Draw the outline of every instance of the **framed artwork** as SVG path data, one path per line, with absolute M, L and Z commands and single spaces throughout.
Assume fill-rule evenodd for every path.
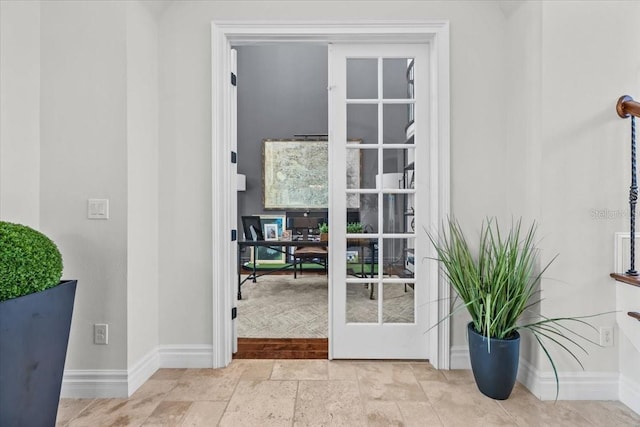
M 268 247 L 260 246 L 255 248 L 256 252 L 254 255 L 252 247 L 251 261 L 257 263 L 284 264 L 286 261 L 286 253 L 283 247 L 278 246 Z M 263 233 L 266 240 L 279 240 L 282 236 L 285 224 L 285 217 L 280 215 L 260 215 L 260 221 L 263 228 Z M 275 238 L 269 235 L 269 232 L 275 232 Z
M 251 247 L 251 262 L 258 264 L 285 264 L 286 260 L 286 253 L 285 251 L 286 247 L 275 246 L 271 247 L 258 246 L 254 252 L 254 247 Z
M 324 209 L 328 208 L 328 140 L 284 139 L 280 140 L 264 139 L 262 147 L 262 167 L 263 172 L 262 183 L 263 205 L 265 210 Z M 347 149 L 347 174 L 348 188 L 359 188 L 360 178 L 360 149 Z M 348 200 L 348 207 L 356 208 L 357 197 Z M 360 143 L 362 140 L 348 140 L 349 144 Z
M 263 232 L 266 238 L 267 234 L 266 233 L 266 225 L 275 225 L 276 233 L 276 239 L 281 238 L 284 230 L 285 230 L 285 216 L 281 215 L 259 215 L 261 224 L 263 228 Z M 264 240 L 270 240 L 269 238 Z
M 277 224 L 265 224 L 264 227 L 264 232 L 265 240 L 272 240 L 277 241 L 278 239 L 278 228 Z
M 256 215 L 252 216 L 242 216 L 242 221 L 245 240 L 249 240 L 253 241 L 264 240 L 262 229 L 262 224 L 259 216 Z

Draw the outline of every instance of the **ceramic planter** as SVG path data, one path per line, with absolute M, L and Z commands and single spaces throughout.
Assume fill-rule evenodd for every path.
M 472 321 L 468 325 L 468 332 L 469 350 L 473 374 L 478 388 L 483 394 L 494 399 L 503 400 L 507 399 L 510 395 L 516 382 L 519 358 L 520 335 L 516 332 L 512 339 L 501 339 L 489 338 L 490 346 L 488 346 L 487 338 L 475 331 Z
M 63 282 L 47 290 L 0 302 L 0 424 L 8 426 L 55 426 L 56 419 L 68 342 L 77 280 Z

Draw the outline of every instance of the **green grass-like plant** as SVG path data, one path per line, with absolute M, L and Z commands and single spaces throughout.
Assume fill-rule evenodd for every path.
M 347 223 L 347 233 L 362 233 L 363 229 L 362 224 L 359 222 L 353 222 L 351 223 Z
M 37 292 L 59 285 L 63 267 L 61 255 L 55 243 L 42 233 L 24 225 L 0 221 L 0 301 L 11 299 Z
M 556 365 L 546 345 L 552 343 L 564 350 L 584 369 L 574 350 L 587 351 L 580 343 L 585 341 L 598 345 L 592 340 L 571 330 L 566 324 L 573 321 L 596 329 L 583 319 L 595 316 L 565 317 L 548 318 L 531 310 L 543 300 L 539 297 L 538 281 L 557 255 L 536 272 L 538 258 L 535 237 L 537 227 L 535 223 L 523 233 L 521 220 L 514 222 L 507 234 L 502 233 L 495 219 L 487 219 L 482 225 L 477 253 L 473 253 L 457 220 L 449 219 L 443 236 L 436 238 L 429 233 L 430 239 L 435 248 L 444 273 L 457 295 L 450 316 L 466 308 L 471 316 L 475 331 L 489 338 L 509 339 L 518 331 L 528 331 L 532 334 L 543 350 L 552 367 L 556 381 L 556 399 L 559 392 L 559 381 Z
M 321 223 L 318 225 L 318 229 L 320 233 L 328 233 L 329 229 L 328 224 L 326 223 Z

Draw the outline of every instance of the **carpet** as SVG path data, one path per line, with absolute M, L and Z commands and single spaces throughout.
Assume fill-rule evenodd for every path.
M 249 281 L 244 283 L 242 289 L 243 299 L 238 301 L 238 312 L 237 325 L 238 337 L 247 338 L 326 338 L 328 334 L 328 286 L 327 275 L 302 275 L 295 279 L 289 275 L 276 275 L 259 277 L 256 283 Z M 383 312 L 383 322 L 399 323 L 414 322 L 414 305 L 413 290 L 409 287 L 405 293 L 404 284 L 387 284 L 384 291 Z M 377 322 L 379 300 L 369 298 L 369 290 L 364 284 L 349 284 L 347 291 L 347 321 L 352 322 Z
M 242 295 L 243 299 L 238 301 L 238 337 L 249 338 L 326 338 L 328 334 L 328 286 L 327 275 L 301 275 L 296 279 L 289 275 L 275 275 L 258 277 L 256 284 L 249 280 L 242 285 Z

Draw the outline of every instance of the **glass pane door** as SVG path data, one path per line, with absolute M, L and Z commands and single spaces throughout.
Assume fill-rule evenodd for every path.
M 427 165 L 428 145 L 426 123 L 419 123 L 415 117 L 427 117 L 427 45 L 374 45 L 331 46 L 330 108 L 331 126 L 330 147 L 332 220 L 330 224 L 331 244 L 332 354 L 334 358 L 426 358 L 428 349 L 427 334 L 427 286 L 424 271 L 427 267 L 417 263 L 427 244 L 426 233 L 417 233 L 419 219 L 426 219 L 427 209 L 415 201 L 426 200 L 427 185 L 419 186 L 428 177 L 416 159 L 423 159 Z

